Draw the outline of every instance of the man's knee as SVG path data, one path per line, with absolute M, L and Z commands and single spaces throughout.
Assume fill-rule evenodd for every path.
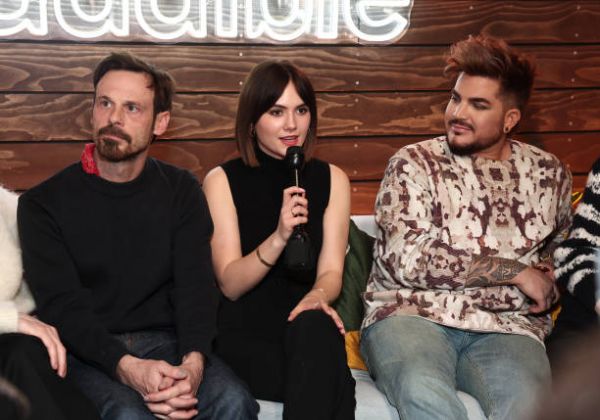
M 120 405 L 113 403 L 108 406 L 102 413 L 102 419 L 119 420 L 151 420 L 156 419 L 144 405 L 140 406 Z
M 228 387 L 224 393 L 213 402 L 213 414 L 210 418 L 236 419 L 245 420 L 256 419 L 259 411 L 259 405 L 255 399 L 246 387 L 233 385 Z
M 104 396 L 105 398 L 103 402 L 97 401 L 101 403 L 100 411 L 103 419 L 120 420 L 150 420 L 155 418 L 144 403 L 140 395 L 139 395 L 134 391 L 125 390 L 122 392 L 107 392 Z
M 246 385 L 231 370 L 228 366 L 215 356 L 212 356 L 205 367 L 204 378 L 200 386 L 198 394 L 198 406 L 199 414 L 198 419 L 238 419 L 242 420 L 249 419 L 256 419 L 259 409 L 258 404 Z
M 406 401 L 417 400 L 428 398 L 432 395 L 443 395 L 456 392 L 456 388 L 452 379 L 447 377 L 436 370 L 422 367 L 416 367 L 412 368 L 404 368 L 401 372 L 397 370 L 392 370 L 386 375 L 387 379 L 399 399 Z

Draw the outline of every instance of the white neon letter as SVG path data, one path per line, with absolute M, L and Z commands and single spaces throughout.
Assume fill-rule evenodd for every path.
M 62 29 L 69 34 L 75 37 L 87 39 L 88 38 L 95 38 L 110 33 L 120 37 L 124 37 L 129 35 L 129 0 L 121 0 L 121 23 L 119 27 L 115 22 L 114 12 L 118 7 L 113 0 L 105 0 L 103 9 L 98 13 L 94 14 L 90 14 L 84 11 L 81 7 L 78 0 L 70 0 L 70 6 L 75 18 L 79 20 L 79 28 L 74 26 L 74 24 L 67 21 L 64 11 L 65 7 L 62 3 L 67 3 L 66 1 L 54 0 L 54 10 L 57 22 Z
M 399 36 L 408 28 L 410 11 L 410 7 L 412 7 L 412 0 L 357 0 L 354 6 L 357 17 L 360 23 L 361 28 L 358 27 L 354 21 L 352 14 L 351 0 L 344 0 L 343 9 L 343 15 L 345 24 L 352 33 L 361 39 L 368 41 L 376 42 L 389 41 Z M 395 8 L 408 8 L 407 18 L 403 17 L 400 13 L 392 11 Z M 381 15 L 383 11 L 384 16 L 380 19 L 374 19 L 370 16 L 374 14 Z M 372 29 L 369 31 L 364 31 L 367 29 Z
M 223 4 L 226 0 L 216 0 L 215 7 L 215 35 L 219 37 L 234 38 L 238 36 L 238 0 L 228 0 L 228 7 L 224 7 Z M 229 23 L 226 28 L 224 21 L 224 17 L 227 12 L 229 19 Z
M 315 28 L 315 35 L 320 39 L 336 39 L 338 36 L 338 19 L 339 7 L 338 0 L 323 0 L 321 1 L 317 1 L 317 16 Z M 328 21 L 326 24 L 326 17 L 328 17 Z
M 34 35 L 43 36 L 47 35 L 48 31 L 47 16 L 47 0 L 39 0 L 39 21 L 37 25 L 29 18 L 35 14 L 30 8 L 30 0 L 20 0 L 20 6 L 16 7 L 14 11 L 10 12 L 0 12 L 0 37 L 7 37 L 18 33 L 24 30 L 28 31 Z M 8 26 L 4 24 L 8 22 Z
M 171 40 L 182 36 L 186 33 L 193 37 L 200 38 L 206 37 L 207 33 L 206 17 L 207 13 L 207 0 L 198 0 L 198 15 L 196 20 L 197 28 L 195 28 L 193 23 L 190 19 L 191 11 L 191 5 L 190 0 L 183 0 L 181 11 L 177 16 L 170 17 L 163 14 L 158 5 L 158 0 L 150 0 L 151 16 L 157 21 L 157 25 L 162 27 L 166 26 L 167 28 L 174 27 L 171 31 L 159 30 L 155 29 L 148 21 L 144 13 L 143 0 L 134 0 L 134 8 L 137 21 L 141 28 L 149 35 L 160 40 Z
M 310 27 L 313 10 L 313 0 L 305 0 L 304 5 L 304 10 L 301 9 L 299 0 L 288 0 L 291 4 L 291 9 L 287 17 L 282 19 L 275 19 L 271 13 L 268 0 L 245 0 L 245 28 L 246 38 L 251 39 L 257 38 L 264 34 L 273 39 L 279 41 L 289 41 L 297 38 L 310 31 Z M 262 20 L 259 19 L 258 25 L 254 26 L 254 17 L 256 6 L 255 2 L 259 3 L 257 11 Z

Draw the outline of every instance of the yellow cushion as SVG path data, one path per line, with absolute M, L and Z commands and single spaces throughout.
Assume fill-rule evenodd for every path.
M 345 345 L 347 357 L 347 361 L 349 368 L 353 369 L 364 370 L 368 370 L 364 362 L 360 353 L 359 345 L 360 341 L 360 331 L 356 330 L 354 331 L 350 331 L 345 334 Z

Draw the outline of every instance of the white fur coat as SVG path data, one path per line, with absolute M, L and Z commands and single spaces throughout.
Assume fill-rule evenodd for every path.
M 27 287 L 23 280 L 23 273 L 17 228 L 16 215 L 18 196 L 0 186 L 0 333 L 13 332 L 17 331 L 18 313 L 27 313 L 34 309 L 34 303 Z

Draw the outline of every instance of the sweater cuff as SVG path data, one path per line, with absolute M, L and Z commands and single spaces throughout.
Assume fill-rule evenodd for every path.
M 212 353 L 212 346 L 210 341 L 197 343 L 186 342 L 180 341 L 179 348 L 180 355 L 180 360 L 187 354 L 191 352 L 196 351 L 202 353 L 207 359 Z
M 125 347 L 116 342 L 116 343 L 110 345 L 106 348 L 100 351 L 101 360 L 99 368 L 112 378 L 118 381 L 116 373 L 117 366 L 122 357 L 129 353 Z
M 18 327 L 18 312 L 15 303 L 12 301 L 2 301 L 0 304 L 0 333 L 9 333 L 16 332 Z

